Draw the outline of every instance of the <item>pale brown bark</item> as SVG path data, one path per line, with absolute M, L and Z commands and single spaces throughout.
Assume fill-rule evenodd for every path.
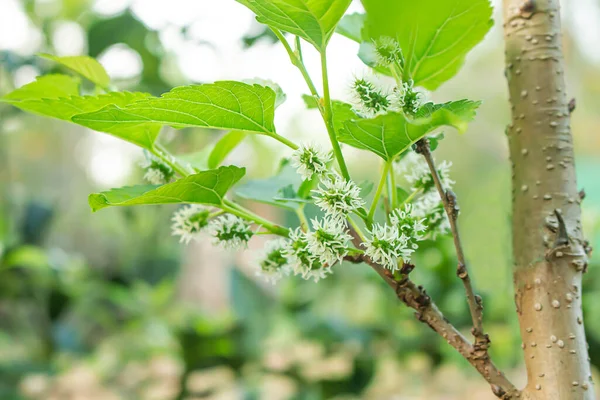
M 559 0 L 504 0 L 504 26 L 506 45 L 506 75 L 508 80 L 512 110 L 512 122 L 507 130 L 513 171 L 513 237 L 515 298 L 521 331 L 528 382 L 521 398 L 563 400 L 594 399 L 581 307 L 581 277 L 587 265 L 587 245 L 582 235 L 580 203 L 575 174 L 573 144 L 569 121 L 571 108 L 566 94 L 560 25 Z
M 489 355 L 488 350 L 490 343 L 487 335 L 475 336 L 475 343 L 473 344 L 447 320 L 437 306 L 427 294 L 424 288 L 413 283 L 409 276 L 414 266 L 410 264 L 404 264 L 402 269 L 395 274 L 374 262 L 364 255 L 359 255 L 354 257 L 347 257 L 346 260 L 357 263 L 364 262 L 374 269 L 394 291 L 398 299 L 410 308 L 414 309 L 416 318 L 427 325 L 438 334 L 470 363 L 490 385 L 493 393 L 498 397 L 505 400 L 518 398 L 520 394 L 518 390 L 494 364 Z M 354 230 L 349 228 L 354 237 L 353 242 L 358 247 L 362 242 Z

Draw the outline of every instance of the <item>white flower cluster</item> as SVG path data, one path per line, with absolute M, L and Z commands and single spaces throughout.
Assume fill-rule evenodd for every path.
M 400 209 L 394 210 L 391 214 L 390 224 L 381 225 L 376 223 L 369 232 L 371 237 L 362 244 L 365 246 L 365 254 L 370 257 L 373 261 L 393 271 L 398 270 L 400 262 L 409 262 L 412 255 L 418 247 L 417 242 L 423 240 L 427 227 L 422 219 L 415 218 L 413 214 L 411 205 L 407 204 L 404 209 Z
M 327 173 L 327 165 L 332 159 L 331 153 L 325 151 L 317 145 L 312 143 L 301 145 L 298 149 L 294 151 L 291 158 L 292 162 L 292 166 L 294 166 L 301 177 L 306 180 L 310 180 L 315 175 L 319 177 Z
M 435 189 L 435 184 L 428 165 L 424 158 L 411 150 L 400 162 L 398 170 L 399 173 L 403 173 L 406 180 L 410 184 L 412 190 L 421 190 L 425 193 Z M 449 174 L 452 163 L 445 160 L 437 165 L 438 174 L 439 174 L 442 185 L 445 189 L 449 189 L 456 183 L 451 179 Z
M 347 181 L 342 177 L 337 174 L 331 174 L 321 182 L 321 185 L 314 192 L 315 205 L 322 209 L 326 214 L 335 218 L 343 218 L 362 207 L 365 203 L 360 197 L 360 188 L 352 181 Z
M 145 174 L 143 178 L 150 183 L 156 185 L 160 185 L 165 184 L 170 182 L 174 175 L 173 169 L 162 161 L 153 155 L 146 152 L 145 155 L 145 160 L 140 163 L 140 166 L 146 170 Z
M 345 223 L 338 219 L 326 217 L 321 220 L 313 219 L 311 223 L 313 229 L 305 233 L 300 227 L 290 232 L 289 240 L 281 239 L 267 243 L 265 254 L 259 263 L 260 268 L 259 275 L 264 276 L 269 282 L 275 282 L 285 275 L 293 273 L 307 280 L 313 280 L 317 282 L 332 273 L 331 269 L 336 263 L 341 262 L 348 253 L 349 243 L 352 238 L 346 231 Z
M 397 171 L 404 176 L 413 191 L 419 191 L 422 193 L 412 203 L 413 208 L 412 213 L 415 218 L 423 219 L 429 230 L 433 238 L 440 234 L 445 234 L 449 232 L 450 228 L 449 222 L 429 168 L 423 157 L 411 151 L 400 162 Z M 445 160 L 437 165 L 438 174 L 440 177 L 441 183 L 445 190 L 451 189 L 455 182 L 450 177 L 450 168 L 453 164 Z
M 292 270 L 287 258 L 284 253 L 290 241 L 282 238 L 269 241 L 265 243 L 263 254 L 259 261 L 259 265 L 260 269 L 257 273 L 258 276 L 264 277 L 266 281 L 274 284 L 287 275 L 289 275 Z
M 401 87 L 395 88 L 394 93 L 394 103 L 406 114 L 411 115 L 415 115 L 419 109 L 422 105 L 425 97 L 423 93 L 414 89 L 414 84 L 412 80 L 407 82 L 403 82 Z
M 208 227 L 208 231 L 214 238 L 214 243 L 221 246 L 226 249 L 238 250 L 247 248 L 247 244 L 253 235 L 251 227 L 253 225 L 248 221 L 239 217 L 230 214 L 226 214 L 210 221 Z
M 355 98 L 355 111 L 362 116 L 366 118 L 372 118 L 380 114 L 387 112 L 392 105 L 389 94 L 385 93 L 385 91 L 364 78 L 356 78 L 352 86 L 352 91 Z
M 192 204 L 181 208 L 173 214 L 172 221 L 172 235 L 176 236 L 180 236 L 180 242 L 187 244 L 193 239 L 197 241 L 201 231 L 207 226 L 210 213 L 209 209 L 200 205 Z
M 294 274 L 300 275 L 305 279 L 312 279 L 316 282 L 331 273 L 331 266 L 327 266 L 320 263 L 319 258 L 309 250 L 308 234 L 298 227 L 290 233 L 290 241 L 284 250 L 284 255 L 286 256 Z
M 221 245 L 227 249 L 238 249 L 247 247 L 247 243 L 253 235 L 250 222 L 236 216 L 229 214 L 223 215 L 215 218 L 211 218 L 211 210 L 200 205 L 192 204 L 181 208 L 173 214 L 172 221 L 172 234 L 175 236 L 180 236 L 180 242 L 188 244 L 193 239 L 198 241 L 201 232 L 206 231 L 215 238 L 214 242 Z
M 443 235 L 450 232 L 450 223 L 437 191 L 433 190 L 421 196 L 412 203 L 413 207 L 413 214 L 416 218 L 420 218 L 424 219 L 425 223 L 428 227 L 433 239 L 434 239 L 439 235 Z
M 393 64 L 396 64 L 403 69 L 404 63 L 404 59 L 401 47 L 397 40 L 387 36 L 383 36 L 374 42 L 374 49 L 377 65 L 381 67 L 388 67 Z
M 292 156 L 292 165 L 296 167 L 298 173 L 304 179 L 310 179 L 315 176 L 320 179 L 319 186 L 313 192 L 314 203 L 325 212 L 325 217 L 311 220 L 311 228 L 305 231 L 299 227 L 290 233 L 289 238 L 282 251 L 282 260 L 286 259 L 285 266 L 296 275 L 300 275 L 305 279 L 312 279 L 316 281 L 324 278 L 331 273 L 331 267 L 342 260 L 348 254 L 349 244 L 352 238 L 349 234 L 346 225 L 346 218 L 350 213 L 358 211 L 365 203 L 360 197 L 360 189 L 355 182 L 346 180 L 335 172 L 329 172 L 327 165 L 331 160 L 331 154 L 324 151 L 314 144 L 302 145 Z M 265 270 L 263 261 L 260 269 Z M 285 271 L 280 267 L 278 270 Z

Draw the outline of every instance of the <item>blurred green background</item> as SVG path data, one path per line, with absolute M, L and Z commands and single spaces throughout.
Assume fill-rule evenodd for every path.
M 0 104 L 0 399 L 145 399 L 494 399 L 487 386 L 451 348 L 413 317 L 369 267 L 353 265 L 336 266 L 334 275 L 318 284 L 290 278 L 273 287 L 255 278 L 253 262 L 262 245 L 260 239 L 254 239 L 248 252 L 231 254 L 212 247 L 208 238 L 184 247 L 170 233 L 171 206 L 109 209 L 93 215 L 87 205 L 87 193 L 142 181 L 141 151 L 111 137 L 64 123 L 30 115 Z M 326 143 L 326 134 L 317 114 L 303 108 L 304 85 L 282 49 L 246 9 L 232 0 L 0 0 L 0 96 L 55 67 L 34 55 L 41 51 L 59 55 L 89 54 L 100 59 L 119 89 L 161 93 L 176 85 L 225 79 L 265 78 L 278 82 L 289 97 L 277 116 L 278 131 L 289 137 Z M 474 282 L 485 303 L 485 325 L 491 336 L 493 359 L 520 385 L 524 380 L 511 280 L 510 177 L 504 127 L 509 120 L 500 17 L 496 9 L 496 27 L 469 57 L 463 70 L 432 97 L 437 101 L 465 98 L 484 100 L 477 119 L 463 137 L 448 131 L 435 156 L 454 162 L 453 175 L 462 210 L 460 223 Z M 600 247 L 600 110 L 600 0 L 579 0 L 568 2 L 563 12 L 568 88 L 578 105 L 572 119 L 580 187 L 586 190 L 583 221 L 586 235 L 596 248 Z M 425 243 L 417 252 L 415 280 L 424 285 L 448 318 L 468 334 L 469 320 L 461 282 L 454 276 L 455 260 L 450 240 Z M 342 37 L 333 37 L 330 53 L 333 97 L 348 100 L 352 78 L 368 72 L 356 57 L 357 45 Z M 254 179 L 270 175 L 286 152 L 275 143 L 252 136 L 229 156 L 228 162 L 248 166 Z M 600 258 L 594 257 L 585 278 L 585 318 L 592 363 L 600 364 Z M 224 132 L 189 129 L 163 131 L 161 140 L 178 153 L 193 153 L 210 147 Z M 377 174 L 376 158 L 347 149 L 355 180 L 369 179 Z M 294 224 L 294 218 L 264 205 L 249 204 L 259 213 Z M 318 59 L 306 48 L 309 70 L 318 72 Z M 361 11 L 357 1 L 350 10 Z

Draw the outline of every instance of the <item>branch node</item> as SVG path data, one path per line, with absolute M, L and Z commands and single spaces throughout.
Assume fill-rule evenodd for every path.
M 497 397 L 501 399 L 503 399 L 506 394 L 506 392 L 503 388 L 498 385 L 492 384 L 491 387 L 491 389 L 494 395 Z
M 569 101 L 568 105 L 568 109 L 570 115 L 576 108 L 576 100 L 577 99 L 573 98 Z
M 408 275 L 414 270 L 415 266 L 415 265 L 408 263 L 403 263 L 403 265 L 401 269 L 400 268 L 400 273 L 403 275 Z
M 415 144 L 415 152 L 419 154 L 425 155 L 430 153 L 430 146 L 429 142 L 427 138 L 425 138 L 418 140 Z
M 568 245 L 569 239 L 568 233 L 564 219 L 563 219 L 561 211 L 555 208 L 554 213 L 558 222 L 558 231 L 553 248 L 556 249 L 556 248 Z
M 457 220 L 460 211 L 460 207 L 459 207 L 456 194 L 452 191 L 450 190 L 446 190 L 445 195 L 447 202 L 448 207 L 449 207 L 452 213 L 452 217 Z
M 536 7 L 535 0 L 524 0 L 519 9 L 520 16 L 526 19 L 530 19 L 536 11 Z
M 468 272 L 466 266 L 462 263 L 459 262 L 457 266 L 457 275 L 459 278 L 463 280 L 468 278 Z
M 479 295 L 475 295 L 475 299 L 479 310 L 482 311 L 483 309 L 483 300 L 481 296 Z

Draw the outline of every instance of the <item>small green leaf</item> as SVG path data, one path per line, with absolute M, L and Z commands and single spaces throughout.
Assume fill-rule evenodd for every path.
M 364 181 L 359 184 L 360 192 L 360 197 L 364 199 L 365 198 L 373 191 L 374 187 L 375 186 L 373 182 L 366 180 L 368 181 Z
M 266 179 L 250 180 L 236 188 L 235 195 L 246 200 L 250 200 L 274 206 L 291 210 L 295 210 L 299 205 L 297 200 L 290 201 L 298 196 L 290 196 L 291 191 L 297 193 L 302 181 L 300 177 L 296 172 L 294 168 L 285 164 L 278 174 Z
M 339 23 L 337 27 L 336 32 L 352 40 L 360 43 L 362 40 L 362 30 L 365 23 L 366 18 L 365 14 L 357 13 L 353 13 L 344 16 Z
M 252 10 L 257 16 L 257 21 L 300 37 L 312 44 L 318 51 L 323 52 L 338 23 L 351 3 L 351 0 L 236 0 Z
M 276 93 L 275 108 L 276 108 L 283 104 L 287 98 L 287 95 L 284 93 L 282 88 L 276 83 L 272 81 L 258 78 L 243 80 L 243 83 L 254 85 L 258 85 L 268 87 L 272 89 Z
M 453 1 L 443 0 L 397 0 L 393 1 L 381 0 L 362 0 L 367 16 L 362 38 L 365 42 L 385 36 L 397 38 L 406 58 L 405 78 L 411 77 L 416 85 L 433 90 L 452 77 L 459 71 L 468 52 L 482 40 L 493 24 L 492 9 L 489 0 L 457 0 Z
M 73 121 L 100 131 L 113 132 L 123 126 L 130 126 L 153 124 L 157 126 L 170 125 L 177 128 L 188 127 L 198 127 L 247 131 L 269 135 L 275 133 L 274 116 L 276 93 L 269 87 L 232 81 L 221 81 L 212 84 L 194 85 L 174 88 L 160 97 L 139 101 L 126 107 L 110 106 L 98 111 L 76 116 Z
M 93 212 L 109 206 L 124 206 L 158 204 L 189 203 L 194 203 L 218 206 L 222 204 L 223 199 L 228 190 L 244 176 L 246 169 L 233 166 L 225 166 L 217 169 L 200 172 L 161 186 L 151 185 L 144 185 L 119 188 L 104 192 L 89 195 L 89 204 Z
M 439 142 L 444 139 L 444 133 L 442 132 L 438 133 L 440 134 L 433 135 L 429 137 L 428 138 L 430 145 L 430 149 L 431 151 L 435 151 L 439 145 Z
M 306 94 L 302 94 L 302 98 L 308 110 L 309 109 L 318 109 L 318 100 L 319 99 L 314 96 Z
M 247 135 L 247 132 L 237 131 L 231 131 L 226 134 L 216 143 L 209 156 L 208 161 L 208 167 L 212 169 L 218 167 L 232 150 L 234 150 L 242 141 Z
M 417 114 L 416 118 L 409 120 L 404 114 L 396 113 L 390 113 L 371 119 L 355 120 L 347 121 L 338 135 L 340 141 L 357 148 L 371 151 L 387 161 L 391 160 L 409 147 L 428 133 L 442 126 L 450 126 L 456 128 L 462 133 L 467 128 L 468 122 L 474 118 L 476 109 L 481 103 L 467 100 L 461 100 L 442 104 L 426 104 Z
M 35 81 L 21 87 L 4 96 L 1 100 L 7 102 L 13 102 L 29 100 L 36 100 L 44 98 L 51 99 L 56 99 L 62 97 L 66 97 L 79 95 L 79 89 L 80 79 L 75 77 L 59 74 L 48 74 L 50 75 L 38 76 Z
M 41 57 L 54 61 L 79 74 L 95 84 L 103 88 L 107 88 L 110 84 L 110 78 L 102 65 L 98 61 L 91 57 L 87 56 L 70 56 L 60 57 L 43 53 L 38 55 Z
M 396 187 L 397 197 L 398 202 L 401 204 L 410 196 L 410 193 L 400 187 Z

